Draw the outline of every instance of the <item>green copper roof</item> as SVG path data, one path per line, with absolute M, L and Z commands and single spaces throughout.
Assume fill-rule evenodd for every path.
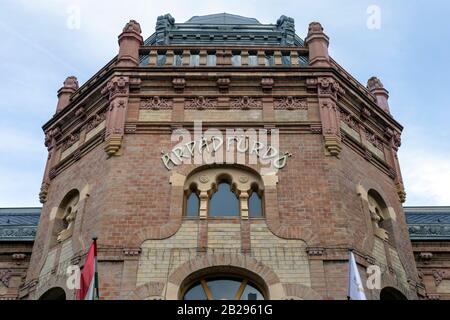
M 405 207 L 404 209 L 409 232 L 411 240 L 422 241 L 446 241 L 450 240 L 450 207 Z
M 159 16 L 156 23 L 155 33 L 145 40 L 145 45 L 243 45 L 303 46 L 303 40 L 295 34 L 295 26 L 294 19 L 283 15 L 277 20 L 275 24 L 261 24 L 257 19 L 224 13 L 201 16 L 194 16 L 184 23 L 175 23 L 175 19 L 169 14 Z
M 218 14 L 213 14 L 202 16 L 195 16 L 189 19 L 186 23 L 195 24 L 216 24 L 241 25 L 245 25 L 260 24 L 259 21 L 254 18 L 250 18 L 226 13 L 220 13 Z
M 34 241 L 41 211 L 41 208 L 0 208 L 0 241 Z

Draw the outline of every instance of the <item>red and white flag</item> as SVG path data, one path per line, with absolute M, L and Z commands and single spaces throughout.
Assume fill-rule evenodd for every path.
M 77 297 L 77 300 L 98 300 L 99 298 L 98 284 L 97 263 L 97 245 L 95 237 L 94 240 L 89 249 L 83 269 L 81 273 L 80 280 L 80 289 L 78 289 L 76 293 Z

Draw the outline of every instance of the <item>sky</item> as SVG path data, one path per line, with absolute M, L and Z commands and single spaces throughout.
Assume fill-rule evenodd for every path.
M 76 75 L 81 85 L 118 53 L 117 37 L 126 23 L 132 18 L 140 22 L 144 39 L 154 32 L 157 16 L 169 13 L 179 22 L 184 22 L 193 16 L 224 12 L 257 18 L 261 23 L 275 23 L 282 14 L 295 18 L 296 32 L 304 40 L 310 21 L 320 21 L 330 39 L 330 55 L 359 81 L 364 85 L 371 76 L 378 76 L 390 93 L 391 114 L 405 127 L 399 157 L 406 189 L 408 206 L 450 206 L 450 99 L 446 98 L 450 90 L 450 53 L 450 2 L 439 0 L 391 1 L 363 0 L 267 1 L 263 0 L 191 1 L 162 1 L 14 0 L 0 0 L 0 207 L 16 207 L 39 206 L 38 196 L 47 155 L 41 126 L 54 115 L 57 100 L 56 93 L 67 76 Z

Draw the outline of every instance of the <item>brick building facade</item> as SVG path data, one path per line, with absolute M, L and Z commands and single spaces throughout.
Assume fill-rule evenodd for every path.
M 365 290 L 369 299 L 399 298 L 416 299 L 423 295 L 402 207 L 405 196 L 397 155 L 402 127 L 390 114 L 387 91 L 378 78 L 371 78 L 364 87 L 328 55 L 329 39 L 319 23 L 311 23 L 305 40 L 296 35 L 293 18 L 283 16 L 274 24 L 261 24 L 255 19 L 226 14 L 192 17 L 187 23 L 178 23 L 169 15 L 158 17 L 155 33 L 144 41 L 137 21 L 128 22 L 119 37 L 119 54 L 80 88 L 75 77 L 68 77 L 59 91 L 56 113 L 43 127 L 49 155 L 40 194 L 43 209 L 26 279 L 19 293 L 19 298 L 64 297 L 72 300 L 74 292 L 65 287 L 67 265 L 82 265 L 92 237 L 97 235 L 99 247 L 100 292 L 103 299 L 143 299 L 222 298 L 219 293 L 225 287 L 236 293 L 226 298 L 263 299 L 346 299 L 349 250 L 353 250 L 364 282 L 368 265 L 379 265 L 381 272 L 381 289 Z M 219 154 L 228 161 L 206 160 Z

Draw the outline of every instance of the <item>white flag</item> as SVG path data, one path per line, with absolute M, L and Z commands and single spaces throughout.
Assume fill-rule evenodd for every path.
M 367 300 L 365 294 L 360 275 L 357 266 L 353 252 L 350 252 L 349 267 L 349 275 L 348 294 L 348 298 L 351 300 Z

